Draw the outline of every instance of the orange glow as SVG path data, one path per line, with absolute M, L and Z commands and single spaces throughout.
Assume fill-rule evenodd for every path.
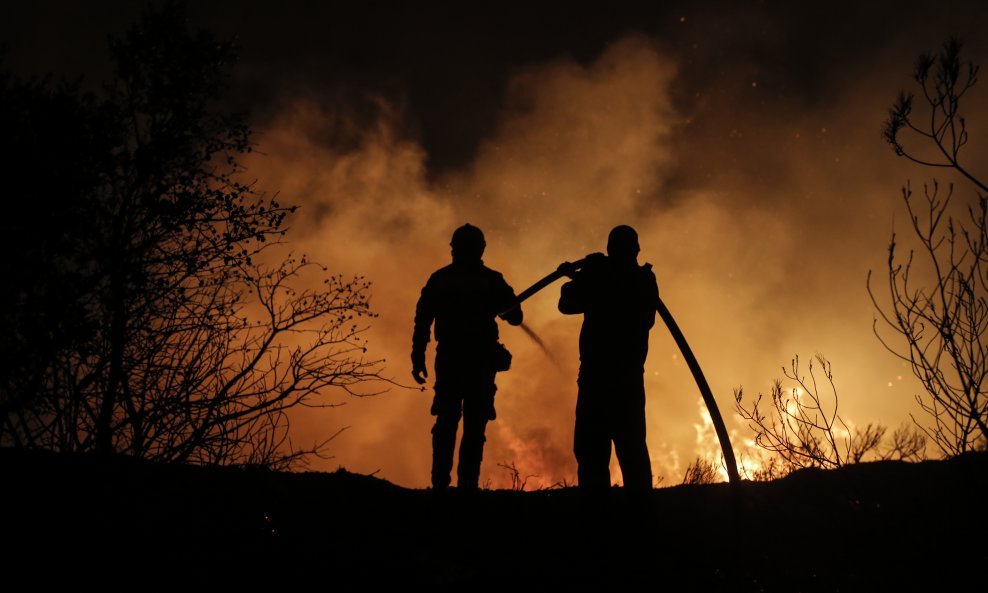
M 346 150 L 331 148 L 319 135 L 349 121 L 348 112 L 322 106 L 317 97 L 298 97 L 256 135 L 260 151 L 244 163 L 263 188 L 301 205 L 289 237 L 290 247 L 328 265 L 332 273 L 363 274 L 373 281 L 372 306 L 379 315 L 367 335 L 372 355 L 387 358 L 387 375 L 411 385 L 409 356 L 414 302 L 430 273 L 448 262 L 451 230 L 467 221 L 483 229 L 489 241 L 485 261 L 520 291 L 561 263 L 603 249 L 607 231 L 620 222 L 637 227 L 642 245 L 640 260 L 653 263 L 661 292 L 700 360 L 740 453 L 750 458 L 750 434 L 734 413 L 733 387 L 765 391 L 793 354 L 823 352 L 834 362 L 835 380 L 842 389 L 841 415 L 862 425 L 873 420 L 895 426 L 908 417 L 916 387 L 907 368 L 887 354 L 871 333 L 872 310 L 864 285 L 869 267 L 881 275 L 900 183 L 925 173 L 908 168 L 886 149 L 877 132 L 887 104 L 906 83 L 900 63 L 883 82 L 871 77 L 838 91 L 834 101 L 796 111 L 737 111 L 734 96 L 710 93 L 691 114 L 679 113 L 672 98 L 678 67 L 648 38 L 633 36 L 617 42 L 587 67 L 563 58 L 517 72 L 496 128 L 466 169 L 427 179 L 425 150 L 396 132 L 403 117 L 400 109 L 381 101 L 378 122 L 360 132 L 360 146 Z M 481 482 L 504 488 L 511 480 L 498 463 L 514 463 L 532 486 L 576 481 L 572 445 L 580 319 L 557 313 L 558 286 L 550 287 L 525 304 L 526 323 L 543 339 L 558 363 L 551 362 L 521 330 L 501 324 L 502 339 L 514 355 L 514 369 L 498 376 L 497 420 L 490 425 Z M 432 391 L 395 389 L 330 410 L 307 410 L 296 421 L 295 440 L 305 443 L 350 425 L 334 443 L 330 461 L 316 461 L 313 469 L 372 472 L 404 486 L 423 487 L 429 482 Z M 646 371 L 648 438 L 655 476 L 664 476 L 663 485 L 678 484 L 688 463 L 698 456 L 719 460 L 719 447 L 691 376 L 660 320 L 653 329 Z M 738 78 L 734 88 L 751 94 L 751 78 Z

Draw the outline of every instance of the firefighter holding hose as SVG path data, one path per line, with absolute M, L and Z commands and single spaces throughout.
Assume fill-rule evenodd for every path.
M 657 282 L 650 264 L 638 265 L 639 242 L 637 232 L 630 226 L 620 225 L 609 233 L 606 255 L 594 254 L 577 264 L 563 263 L 557 271 L 572 279 L 562 286 L 558 309 L 565 314 L 582 314 L 584 318 L 579 340 L 580 362 L 574 443 L 574 451 L 578 464 L 578 485 L 582 491 L 598 494 L 608 492 L 610 487 L 609 465 L 612 441 L 620 465 L 626 490 L 635 494 L 645 493 L 652 488 L 651 466 L 646 440 L 644 365 L 647 356 L 649 331 L 653 327 L 659 300 Z

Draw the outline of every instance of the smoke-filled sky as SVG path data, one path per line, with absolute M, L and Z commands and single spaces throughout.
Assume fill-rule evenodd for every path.
M 734 413 L 733 388 L 766 392 L 795 354 L 805 363 L 821 352 L 832 362 L 842 415 L 852 426 L 879 422 L 895 427 L 917 412 L 911 370 L 886 352 L 871 331 L 875 313 L 866 289 L 867 272 L 874 269 L 881 287 L 890 233 L 908 231 L 899 189 L 907 180 L 919 186 L 934 174 L 898 158 L 881 140 L 881 125 L 898 90 L 911 89 L 914 58 L 955 34 L 965 41 L 967 58 L 986 64 L 988 11 L 978 3 L 915 3 L 675 2 L 643 8 L 506 5 L 443 7 L 337 6 L 333 3 L 209 1 L 189 6 L 191 23 L 237 39 L 241 49 L 229 100 L 232 107 L 251 110 L 257 150 L 245 164 L 260 188 L 298 205 L 289 245 L 341 273 L 366 275 L 373 283 L 370 353 L 387 359 L 385 374 L 410 384 L 409 350 L 415 301 L 429 273 L 449 262 L 449 236 L 464 221 L 482 227 L 489 243 L 484 260 L 520 291 L 564 262 L 601 250 L 613 225 L 632 224 L 641 234 L 641 261 L 652 262 L 662 295 L 697 354 L 740 451 L 752 435 Z M 576 466 L 571 453 L 580 319 L 557 313 L 558 285 L 525 303 L 526 322 L 548 344 L 551 360 L 518 329 L 502 325 L 502 338 L 515 356 L 512 370 L 498 376 L 497 420 L 490 425 L 482 481 L 504 486 L 509 474 L 497 464 L 513 462 L 534 486 L 574 480 Z M 388 393 L 296 417 L 296 440 L 305 443 L 349 425 L 330 448 L 334 458 L 313 467 L 372 472 L 403 485 L 420 487 L 429 483 L 431 393 L 392 387 Z M 3 7 L 0 35 L 8 44 L 7 65 L 21 72 L 54 72 L 93 81 L 107 76 L 105 34 L 121 32 L 138 17 L 142 3 L 39 3 Z M 714 459 L 717 447 L 690 373 L 660 320 L 652 332 L 646 370 L 648 437 L 654 473 L 678 484 L 688 463 L 698 456 Z M 975 173 L 988 173 L 984 139 L 988 136 L 988 89 L 976 87 L 965 108 L 972 138 L 965 154 Z M 968 200 L 974 192 L 961 183 L 957 196 Z

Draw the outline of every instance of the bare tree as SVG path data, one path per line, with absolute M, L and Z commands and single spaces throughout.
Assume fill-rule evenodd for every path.
M 988 439 L 988 346 L 985 341 L 988 319 L 988 187 L 961 161 L 961 151 L 970 139 L 965 118 L 960 111 L 961 101 L 977 82 L 978 66 L 961 60 L 961 42 L 951 39 L 935 54 L 923 54 L 916 63 L 914 77 L 921 90 L 919 101 L 912 93 L 901 93 L 889 112 L 882 135 L 898 155 L 923 166 L 953 171 L 973 186 L 974 199 L 965 204 L 953 204 L 954 184 L 944 187 L 936 180 L 924 185 L 922 199 L 917 199 L 908 182 L 901 192 L 909 217 L 912 238 L 919 246 L 903 256 L 898 250 L 897 237 L 893 234 L 889 249 L 887 269 L 887 302 L 882 303 L 874 291 L 870 272 L 867 287 L 878 314 L 873 329 L 887 350 L 908 363 L 927 393 L 915 395 L 917 403 L 933 425 L 923 425 L 923 430 L 946 455 L 959 454 Z M 883 330 L 890 330 L 892 337 L 886 337 Z
M 869 459 L 907 459 L 920 457 L 926 445 L 923 435 L 904 427 L 894 432 L 891 444 L 885 437 L 887 430 L 885 426 L 869 423 L 863 428 L 851 428 L 838 412 L 839 399 L 830 362 L 818 354 L 816 361 L 822 371 L 824 381 L 818 380 L 812 360 L 808 366 L 808 376 L 801 373 L 798 355 L 792 360 L 789 367 L 782 369 L 785 378 L 794 383 L 793 388 L 783 388 L 782 380 L 776 380 L 768 398 L 759 393 L 749 406 L 745 406 L 743 389 L 735 390 L 736 409 L 755 434 L 755 444 L 770 454 L 761 474 L 762 478 L 780 477 L 796 469 L 810 467 L 835 468 Z

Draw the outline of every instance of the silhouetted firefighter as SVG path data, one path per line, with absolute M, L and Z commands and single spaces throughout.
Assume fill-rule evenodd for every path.
M 463 419 L 463 433 L 460 445 L 457 485 L 462 490 L 477 490 L 487 422 L 494 419 L 495 374 L 510 365 L 510 356 L 498 340 L 497 315 L 514 326 L 522 323 L 522 308 L 513 305 L 516 295 L 501 274 L 485 266 L 481 260 L 486 244 L 482 230 L 466 223 L 454 231 L 451 242 L 453 263 L 433 273 L 422 291 L 416 310 L 412 350 L 413 378 L 422 385 L 428 375 L 425 364 L 425 351 L 430 338 L 430 328 L 434 320 L 437 345 L 435 368 L 435 394 L 431 410 L 436 419 L 432 432 L 433 450 L 432 483 L 435 490 L 443 490 L 449 486 L 457 430 L 461 415 Z
M 645 397 L 643 373 L 648 347 L 648 334 L 654 324 L 658 299 L 657 283 L 650 264 L 638 266 L 637 257 L 640 250 L 636 231 L 628 225 L 614 227 L 608 236 L 607 255 L 593 254 L 578 264 L 562 264 L 559 271 L 573 279 L 562 286 L 558 308 L 563 314 L 584 314 L 584 319 L 579 340 L 580 356 L 574 449 L 578 464 L 578 483 L 581 490 L 594 493 L 607 492 L 610 486 L 609 466 L 612 440 L 623 475 L 625 488 L 636 493 L 647 492 L 652 486 L 650 460 L 646 442 Z

